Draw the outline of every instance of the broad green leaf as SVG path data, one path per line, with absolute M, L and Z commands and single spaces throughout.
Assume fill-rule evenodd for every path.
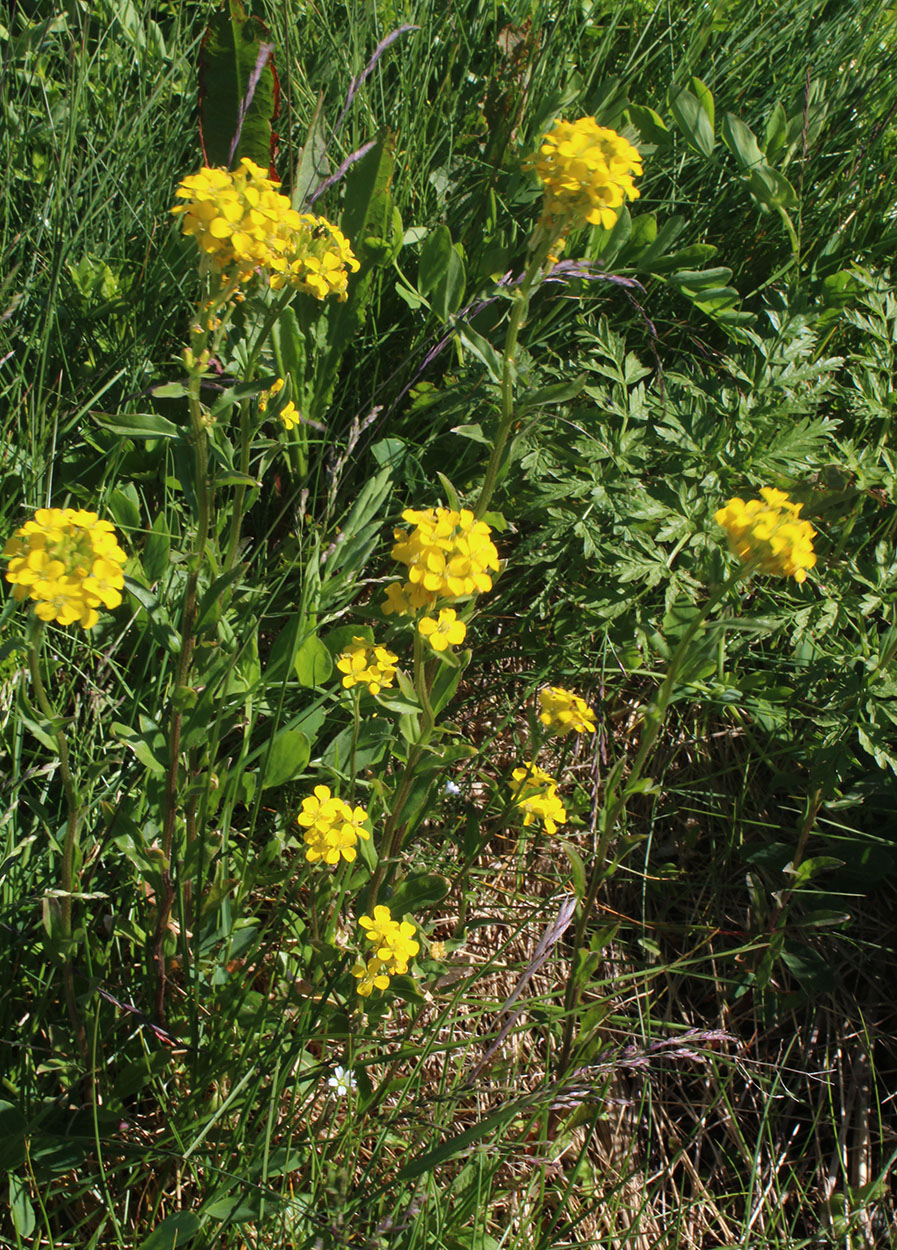
M 304 772 L 310 757 L 310 743 L 308 737 L 297 729 L 280 729 L 275 736 L 266 760 L 264 775 L 261 782 L 262 788 L 269 788 L 282 785 Z
M 108 729 L 112 736 L 125 744 L 149 771 L 161 776 L 167 772 L 168 753 L 164 735 L 160 729 L 151 730 L 148 734 L 141 733 L 120 722 L 112 722 Z
M 172 422 L 156 414 L 148 413 L 114 415 L 95 412 L 94 418 L 101 427 L 113 433 L 136 439 L 176 439 L 182 437 L 184 431 Z
M 200 53 L 200 138 L 206 165 L 232 167 L 246 156 L 267 171 L 273 156 L 272 121 L 277 111 L 278 86 L 273 61 L 273 43 L 266 27 L 259 18 L 247 16 L 241 0 L 227 0 L 226 5 L 209 22 Z
M 438 281 L 432 293 L 430 301 L 433 309 L 444 322 L 458 311 L 463 302 L 466 289 L 466 267 L 461 243 L 452 245 L 446 270 Z
M 702 270 L 681 270 L 670 275 L 669 282 L 691 292 L 697 292 L 705 288 L 710 288 L 727 282 L 732 276 L 732 270 L 721 266 Z
M 323 92 L 320 92 L 306 135 L 305 143 L 302 148 L 293 190 L 292 203 L 297 210 L 301 210 L 318 183 L 329 175 L 330 170 L 326 155 L 328 140 L 328 133 L 324 115 L 323 102 Z
M 780 173 L 764 163 L 752 171 L 747 181 L 748 188 L 761 207 L 768 209 L 789 208 L 797 207 L 798 197 L 791 183 Z
M 293 669 L 300 684 L 311 688 L 322 685 L 330 678 L 333 668 L 333 660 L 327 646 L 315 635 L 311 633 L 299 646 L 293 658 Z
M 186 1250 L 191 1240 L 201 1230 L 202 1224 L 199 1214 L 186 1210 L 172 1213 L 163 1219 L 149 1235 L 141 1243 L 138 1250 Z
M 713 244 L 693 244 L 652 263 L 652 271 L 657 274 L 673 273 L 680 270 L 691 269 L 714 256 L 718 250 Z
M 419 873 L 411 876 L 399 885 L 388 902 L 389 906 L 394 918 L 428 909 L 440 902 L 446 897 L 451 887 L 450 880 L 437 874 Z
M 675 214 L 666 220 L 653 241 L 639 254 L 635 258 L 633 263 L 638 270 L 652 272 L 654 261 L 666 258 L 670 248 L 684 228 L 685 224 L 685 218 Z
M 722 123 L 721 134 L 724 142 L 735 157 L 741 172 L 748 173 L 755 168 L 765 164 L 763 154 L 753 132 L 734 114 L 727 112 Z
M 458 328 L 458 337 L 462 345 L 473 353 L 486 368 L 493 381 L 500 382 L 502 375 L 502 360 L 493 346 L 480 334 L 466 324 L 463 328 Z
M 15 1229 L 18 1235 L 23 1238 L 29 1238 L 33 1232 L 36 1224 L 35 1212 L 30 1201 L 28 1188 L 25 1178 L 14 1172 L 9 1174 L 9 1202 L 10 1212 Z
M 428 235 L 422 244 L 418 268 L 418 287 L 423 296 L 428 296 L 436 287 L 447 271 L 452 253 L 453 247 L 450 231 L 445 225 L 439 223 Z
M 26 1125 L 25 1119 L 19 1108 L 7 1101 L 0 1101 L 0 1171 L 11 1171 L 22 1166 L 25 1158 L 25 1147 Z
M 714 131 L 712 121 L 701 101 L 686 89 L 671 92 L 670 107 L 674 117 L 687 142 L 694 148 L 709 158 L 713 153 L 715 145 Z
M 654 110 L 648 107 L 636 105 L 630 105 L 628 112 L 629 118 L 632 124 L 638 132 L 643 142 L 660 147 L 668 147 L 672 141 L 672 137 L 668 128 L 659 114 Z
M 331 657 L 336 657 L 351 644 L 353 638 L 360 637 L 371 643 L 375 640 L 372 628 L 368 625 L 362 624 L 340 626 L 328 632 L 323 641 L 323 643 Z

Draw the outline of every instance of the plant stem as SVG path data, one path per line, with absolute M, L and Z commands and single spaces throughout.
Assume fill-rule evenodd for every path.
M 32 614 L 28 631 L 28 660 L 33 691 L 40 710 L 52 725 L 59 761 L 60 773 L 67 806 L 67 819 L 62 858 L 60 887 L 62 894 L 60 901 L 61 932 L 64 946 L 63 981 L 67 1009 L 82 1060 L 87 1064 L 89 1059 L 86 1031 L 78 1009 L 75 994 L 71 952 L 72 926 L 72 901 L 74 854 L 80 817 L 80 801 L 70 768 L 67 739 L 58 714 L 50 702 L 44 686 L 40 669 L 40 653 L 43 640 L 43 622 Z
M 420 734 L 414 746 L 410 748 L 391 812 L 384 830 L 383 849 L 369 887 L 367 904 L 369 911 L 375 905 L 379 889 L 386 877 L 389 863 L 398 855 L 401 849 L 403 829 L 399 821 L 412 787 L 416 770 L 435 726 L 435 718 L 430 700 L 430 683 L 427 676 L 425 658 L 426 643 L 415 628 L 414 645 L 414 666 L 415 686 L 422 709 Z
M 488 509 L 497 481 L 515 412 L 514 399 L 514 359 L 520 330 L 525 321 L 528 308 L 531 287 L 545 260 L 551 245 L 549 240 L 538 246 L 524 273 L 521 283 L 515 294 L 515 300 L 509 321 L 504 345 L 501 384 L 501 414 L 495 440 L 486 469 L 482 487 L 474 509 L 476 518 L 480 520 Z
M 599 815 L 600 834 L 594 857 L 594 866 L 586 893 L 579 911 L 573 938 L 573 967 L 566 985 L 564 1037 L 558 1062 L 558 1074 L 563 1074 L 569 1063 L 580 988 L 577 965 L 578 955 L 584 944 L 586 931 L 601 885 L 608 875 L 604 865 L 609 845 L 633 788 L 639 779 L 666 719 L 678 677 L 692 642 L 710 614 L 729 591 L 749 570 L 749 566 L 741 566 L 713 593 L 690 624 L 670 660 L 664 680 L 652 704 L 643 715 L 641 739 L 638 752 L 624 784 L 621 779 L 621 770 L 615 770 L 611 777 L 608 793 Z
M 181 728 L 193 650 L 198 581 L 210 529 L 211 507 L 209 480 L 207 435 L 199 398 L 202 366 L 198 364 L 190 370 L 188 403 L 194 455 L 194 486 L 197 502 L 197 526 L 190 558 L 181 628 L 181 647 L 176 670 L 169 734 L 169 758 L 164 797 L 162 895 L 158 902 L 158 916 L 153 941 L 153 961 L 156 977 L 156 1015 L 161 1023 L 164 1017 L 165 981 L 164 944 L 175 893 L 171 875 L 171 856 L 177 809 Z M 201 348 L 203 336 L 197 336 Z

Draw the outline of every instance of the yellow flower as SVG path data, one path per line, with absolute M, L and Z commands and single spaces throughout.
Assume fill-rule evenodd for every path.
M 364 826 L 368 819 L 368 813 L 360 805 L 353 808 L 336 796 L 332 795 L 328 786 L 320 785 L 315 787 L 313 795 L 305 798 L 296 821 L 306 829 L 302 839 L 307 845 L 306 860 L 312 863 L 322 861 L 330 865 L 336 865 L 341 858 L 348 862 L 354 861 L 357 855 L 356 847 L 359 837 L 367 841 L 371 835 Z
M 366 963 L 359 961 L 353 969 L 353 974 L 360 979 L 357 989 L 362 996 L 369 996 L 373 988 L 387 988 L 390 976 L 406 974 L 410 961 L 420 951 L 420 944 L 413 938 L 417 927 L 409 922 L 399 922 L 392 919 L 390 909 L 382 904 L 374 907 L 373 917 L 362 915 L 359 919 L 359 925 L 364 929 L 367 940 L 374 945 L 373 957 Z
M 381 646 L 376 645 L 361 637 L 354 637 L 351 643 L 338 657 L 336 668 L 343 673 L 342 686 L 348 689 L 358 684 L 367 684 L 369 692 L 373 695 L 392 685 L 396 674 L 397 656 Z
M 124 579 L 121 568 L 127 557 L 118 544 L 115 530 L 111 523 L 99 519 L 96 513 L 77 509 L 38 509 L 33 520 L 25 523 L 6 544 L 3 553 L 10 560 L 5 578 L 13 585 L 13 597 L 20 602 L 29 596 L 36 603 L 35 612 L 40 619 L 66 625 L 78 623 L 85 629 L 91 629 L 99 620 L 99 607 L 114 608 L 121 604 Z
M 401 516 L 414 527 L 411 531 L 394 530 L 395 544 L 392 551 L 393 558 L 408 566 L 409 585 L 441 598 L 463 597 L 490 590 L 493 584 L 488 569 L 499 569 L 498 553 L 491 539 L 491 529 L 485 522 L 477 520 L 471 510 L 438 508 L 422 510 L 406 509 Z
M 291 430 L 300 423 L 301 417 L 293 402 L 289 401 L 281 410 L 277 415 L 287 430 Z
M 544 727 L 562 738 L 571 732 L 581 733 L 585 732 L 592 733 L 596 731 L 595 714 L 582 698 L 564 688 L 556 687 L 548 687 L 539 692 L 540 715 L 539 719 Z
M 557 794 L 557 782 L 550 775 L 533 763 L 528 762 L 512 771 L 513 789 L 511 802 L 524 813 L 523 826 L 528 827 L 538 819 L 543 822 L 545 832 L 549 835 L 555 835 L 558 826 L 566 822 L 567 813 Z
M 817 564 L 812 542 L 816 532 L 810 524 L 799 516 L 802 505 L 791 502 L 786 493 L 774 488 L 764 487 L 759 491 L 762 498 L 745 501 L 739 497 L 734 497 L 715 513 L 715 520 L 726 530 L 731 549 L 744 562 L 757 571 L 773 575 L 792 576 L 800 584 L 806 580 L 808 570 Z
M 631 176 L 643 173 L 640 154 L 629 142 L 613 130 L 599 126 L 594 117 L 588 116 L 573 122 L 556 120 L 552 129 L 542 139 L 538 150 L 525 160 L 523 168 L 534 170 L 545 188 L 543 207 L 540 223 L 555 240 L 561 240 L 571 230 L 587 224 L 599 224 L 609 229 L 616 223 L 619 209 L 626 199 L 633 200 L 640 195 Z
M 356 988 L 359 995 L 363 997 L 369 997 L 375 988 L 383 990 L 389 986 L 390 977 L 384 970 L 385 965 L 383 961 L 374 956 L 365 964 L 362 960 L 358 960 L 352 969 L 352 975 L 359 979 L 359 983 Z
M 418 624 L 418 631 L 430 644 L 435 651 L 443 652 L 451 645 L 457 645 L 463 642 L 466 635 L 466 626 L 464 622 L 456 619 L 457 613 L 452 609 L 441 609 L 437 620 L 430 617 L 423 617 Z

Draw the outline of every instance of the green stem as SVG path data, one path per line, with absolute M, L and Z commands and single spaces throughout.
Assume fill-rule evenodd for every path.
M 594 857 L 594 866 L 585 897 L 579 911 L 572 944 L 574 965 L 566 986 L 564 1035 L 559 1060 L 559 1073 L 565 1072 L 570 1059 L 580 987 L 576 964 L 601 884 L 606 878 L 605 862 L 610 842 L 635 784 L 639 779 L 665 721 L 678 677 L 692 642 L 710 614 L 729 591 L 749 570 L 751 566 L 741 566 L 711 596 L 689 626 L 670 660 L 664 680 L 653 703 L 643 716 L 640 746 L 633 765 L 624 784 L 620 771 L 615 771 L 599 817 L 600 833 Z
M 515 413 L 514 398 L 514 360 L 520 330 L 525 321 L 532 285 L 548 254 L 551 244 L 549 240 L 538 246 L 524 273 L 522 281 L 515 294 L 514 304 L 509 321 L 504 345 L 501 384 L 501 413 L 495 440 L 485 473 L 483 484 L 474 509 L 475 515 L 479 520 L 487 511 L 493 495 Z
M 62 894 L 60 901 L 61 930 L 64 946 L 63 981 L 67 1009 L 82 1060 L 87 1064 L 89 1058 L 86 1031 L 77 1006 L 70 946 L 72 935 L 72 904 L 74 856 L 81 810 L 79 796 L 70 770 L 67 740 L 58 715 L 47 696 L 40 669 L 40 654 L 43 638 L 43 622 L 32 614 L 28 631 L 28 660 L 33 692 L 40 710 L 52 726 L 59 760 L 60 773 L 67 806 L 67 819 L 62 858 L 60 887 Z
M 153 959 L 156 975 L 156 1014 L 161 1022 L 164 1014 L 165 984 L 164 943 L 175 894 L 171 873 L 171 854 L 178 807 L 178 790 L 182 718 L 192 659 L 199 576 L 209 534 L 211 521 L 211 500 L 207 435 L 199 397 L 202 367 L 198 365 L 190 371 L 188 404 L 194 455 L 194 486 L 197 502 L 197 526 L 190 558 L 181 628 L 181 647 L 176 669 L 169 734 L 169 761 L 164 794 L 162 896 L 158 901 L 158 916 L 153 942 Z
M 410 749 L 391 811 L 384 830 L 383 850 L 368 890 L 367 908 L 371 912 L 376 902 L 378 892 L 387 875 L 388 865 L 401 851 L 403 832 L 400 819 L 412 787 L 417 767 L 435 728 L 435 717 L 430 700 L 430 683 L 427 676 L 425 657 L 427 644 L 415 628 L 414 645 L 414 669 L 415 687 L 422 709 L 420 733 L 416 744 Z

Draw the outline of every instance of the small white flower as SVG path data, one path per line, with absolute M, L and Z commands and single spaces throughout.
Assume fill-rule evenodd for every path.
M 357 1082 L 353 1072 L 338 1065 L 334 1068 L 333 1075 L 328 1078 L 328 1086 L 334 1090 L 339 1097 L 346 1097 L 357 1088 Z
M 461 791 L 460 787 L 453 781 L 449 779 L 445 784 L 444 793 L 449 796 L 456 796 L 460 795 Z

